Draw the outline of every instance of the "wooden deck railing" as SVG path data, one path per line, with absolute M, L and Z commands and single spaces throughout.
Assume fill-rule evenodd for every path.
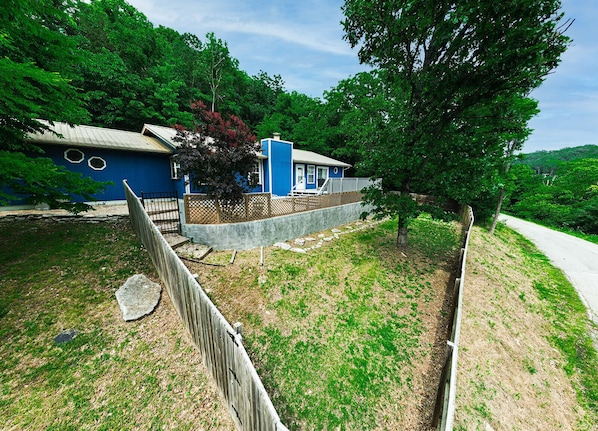
M 361 192 L 355 191 L 342 193 L 273 198 L 270 193 L 261 193 L 245 194 L 242 201 L 234 204 L 226 205 L 216 199 L 200 194 L 188 194 L 184 196 L 186 224 L 220 224 L 244 222 L 258 220 L 312 210 L 332 207 L 361 201 L 362 197 Z

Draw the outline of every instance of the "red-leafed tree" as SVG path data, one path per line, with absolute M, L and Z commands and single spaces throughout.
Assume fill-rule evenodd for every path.
M 194 130 L 179 129 L 177 140 L 181 143 L 177 157 L 182 172 L 189 175 L 190 180 L 194 186 L 211 197 L 216 198 L 225 204 L 231 204 L 242 199 L 241 195 L 257 185 L 258 179 L 254 168 L 258 162 L 257 153 L 260 149 L 260 145 L 249 127 L 239 118 L 233 115 L 223 117 L 220 113 L 210 111 L 203 102 L 197 101 L 191 104 L 195 119 Z

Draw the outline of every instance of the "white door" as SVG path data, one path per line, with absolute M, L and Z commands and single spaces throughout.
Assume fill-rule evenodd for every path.
M 296 164 L 296 185 L 295 189 L 298 190 L 305 190 L 306 186 L 305 177 L 305 166 L 303 165 L 298 164 L 297 166 Z

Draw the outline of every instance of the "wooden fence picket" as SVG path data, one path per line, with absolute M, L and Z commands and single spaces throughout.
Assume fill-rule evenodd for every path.
M 157 228 L 152 222 L 128 184 L 124 181 L 124 185 L 132 226 L 151 258 L 179 316 L 189 334 L 192 341 L 201 354 L 202 359 L 226 402 L 234 422 L 239 430 L 262 430 L 283 431 L 287 429 L 282 423 L 242 343 L 242 338 L 226 320 L 210 300 L 197 281 L 166 242 Z M 185 195 L 185 210 L 187 217 L 191 216 L 194 203 Z M 249 203 L 245 206 L 247 214 L 251 213 Z M 269 202 L 267 213 L 271 211 Z

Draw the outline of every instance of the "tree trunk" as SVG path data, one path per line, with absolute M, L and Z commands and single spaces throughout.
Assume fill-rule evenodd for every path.
M 501 209 L 505 194 L 505 190 L 503 186 L 500 191 L 499 198 L 497 206 L 489 233 L 491 235 L 493 235 L 496 227 Z
M 406 249 L 408 246 L 408 228 L 406 227 L 401 227 L 398 229 L 397 242 L 397 247 L 401 249 Z
M 397 243 L 397 247 L 400 249 L 406 249 L 408 246 L 408 228 L 405 226 L 400 226 L 400 224 L 398 228 Z

